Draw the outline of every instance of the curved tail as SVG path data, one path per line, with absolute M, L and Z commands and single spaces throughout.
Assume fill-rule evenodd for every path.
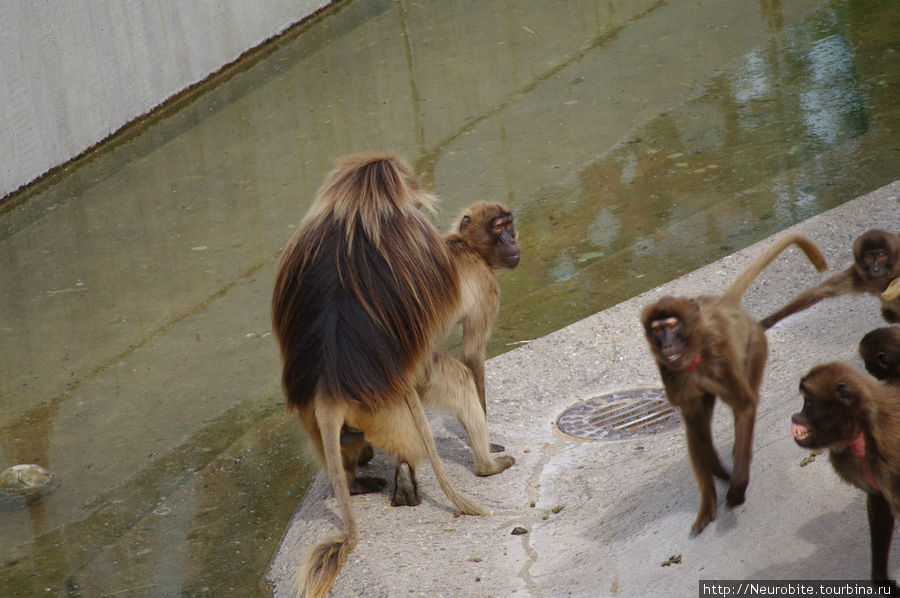
M 793 244 L 802 249 L 812 264 L 816 267 L 817 271 L 821 272 L 827 269 L 826 261 L 820 250 L 808 237 L 795 233 L 784 235 L 755 259 L 737 278 L 724 293 L 722 297 L 739 303 L 750 284 L 768 264 L 772 262 L 775 258 L 788 247 Z
M 418 432 L 432 466 L 435 476 L 441 488 L 450 501 L 464 514 L 477 515 L 486 515 L 488 511 L 461 495 L 450 483 L 446 476 L 434 442 L 432 431 L 418 395 L 414 392 L 406 392 L 405 397 L 407 406 L 413 418 L 417 432 Z

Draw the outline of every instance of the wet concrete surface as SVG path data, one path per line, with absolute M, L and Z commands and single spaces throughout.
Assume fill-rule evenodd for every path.
M 425 465 L 418 476 L 424 502 L 416 508 L 391 508 L 389 493 L 353 497 L 362 537 L 336 581 L 331 596 L 391 597 L 398 596 L 494 597 L 699 596 L 699 580 L 865 580 L 870 573 L 864 493 L 839 481 L 823 453 L 812 458 L 790 438 L 790 415 L 800 409 L 799 379 L 817 363 L 838 360 L 862 367 L 856 347 L 865 332 L 884 325 L 876 297 L 848 296 L 823 302 L 781 322 L 768 331 L 769 355 L 756 426 L 754 455 L 746 504 L 731 510 L 724 506 L 724 485 L 719 483 L 719 516 L 697 538 L 688 537 L 700 501 L 680 427 L 646 437 L 615 441 L 581 441 L 560 433 L 554 422 L 564 410 L 589 398 L 619 390 L 661 384 L 639 322 L 641 308 L 666 294 L 693 296 L 721 292 L 771 238 L 488 361 L 487 380 L 489 424 L 492 439 L 503 444 L 518 461 L 511 469 L 490 478 L 475 477 L 470 453 L 455 422 L 434 416 L 438 447 L 455 487 L 493 512 L 485 517 L 456 516 Z M 832 272 L 849 266 L 853 238 L 873 227 L 900 231 L 900 181 L 789 228 L 807 234 L 823 249 Z M 340 523 L 329 485 L 320 475 L 296 514 L 270 574 L 279 598 L 291 596 L 289 581 L 312 544 L 335 532 Z M 822 280 L 799 251 L 792 248 L 763 271 L 745 295 L 744 306 L 759 319 L 787 301 L 800 288 Z M 733 435 L 730 410 L 720 404 L 714 422 L 714 440 L 727 467 Z M 391 478 L 393 463 L 382 455 L 360 473 Z M 900 558 L 893 558 L 890 572 L 900 571 Z M 518 526 L 528 533 L 512 534 Z

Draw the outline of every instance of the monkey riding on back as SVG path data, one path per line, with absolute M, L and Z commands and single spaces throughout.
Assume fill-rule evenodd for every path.
M 311 598 L 326 596 L 348 554 L 358 542 L 359 532 L 350 493 L 378 491 L 381 485 L 355 476 L 359 457 L 367 442 L 398 457 L 396 475 L 414 503 L 419 499 L 413 469 L 423 456 L 428 458 L 441 489 L 462 514 L 483 514 L 487 511 L 456 492 L 445 475 L 422 404 L 435 405 L 453 412 L 466 428 L 476 461 L 476 472 L 484 476 L 499 473 L 514 464 L 513 457 L 490 457 L 485 417 L 472 371 L 437 348 L 437 344 L 462 316 L 467 274 L 456 265 L 445 241 L 420 210 L 433 207 L 435 199 L 420 189 L 410 165 L 391 154 L 375 154 L 346 158 L 329 176 L 284 252 L 278 266 L 272 300 L 273 328 L 283 360 L 282 383 L 289 408 L 295 409 L 317 455 L 322 459 L 336 498 L 343 528 L 339 536 L 315 545 L 295 580 L 298 594 Z M 359 437 L 341 444 L 341 429 L 360 431 Z

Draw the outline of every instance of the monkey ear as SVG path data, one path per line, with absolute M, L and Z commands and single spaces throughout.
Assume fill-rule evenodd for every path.
M 459 223 L 458 232 L 461 233 L 465 233 L 466 230 L 471 221 L 471 217 L 467 214 L 461 218 Z
M 843 403 L 848 406 L 854 404 L 856 400 L 856 396 L 850 391 L 845 383 L 840 382 L 835 385 L 835 390 L 839 400 Z
M 888 360 L 886 352 L 877 352 L 876 358 L 879 364 L 880 365 L 885 368 L 888 368 L 889 366 Z

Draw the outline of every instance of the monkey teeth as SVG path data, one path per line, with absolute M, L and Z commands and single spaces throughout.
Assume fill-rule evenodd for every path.
M 810 434 L 809 429 L 805 426 L 796 423 L 792 423 L 791 430 L 791 435 L 794 439 L 799 440 L 806 440 Z
M 677 360 L 681 357 L 681 354 L 674 354 L 669 356 L 668 355 L 668 360 L 673 362 Z

